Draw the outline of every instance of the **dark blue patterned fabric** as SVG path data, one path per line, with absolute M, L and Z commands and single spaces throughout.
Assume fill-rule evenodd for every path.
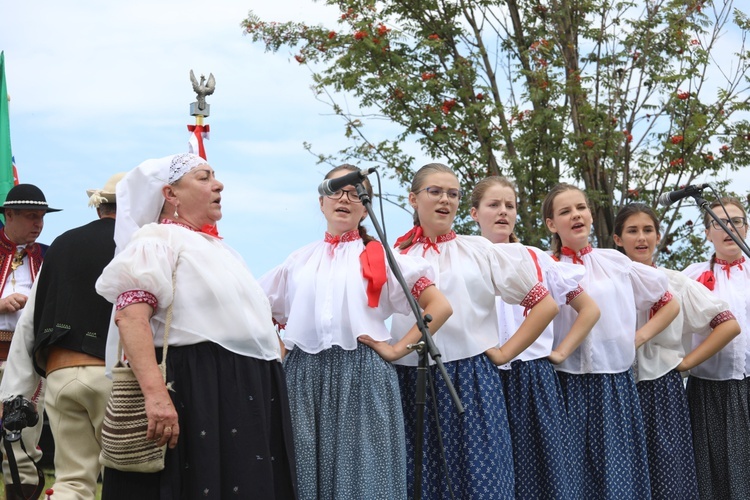
M 673 370 L 658 379 L 638 382 L 637 387 L 644 420 L 652 496 L 656 500 L 693 500 L 698 498 L 698 491 L 692 437 L 687 399 L 681 375 Z
M 458 416 L 445 384 L 435 367 L 430 368 L 436 389 L 440 424 L 451 485 L 456 499 L 514 499 L 514 479 L 511 444 L 504 397 L 497 367 L 483 354 L 471 358 L 445 363 L 446 370 L 465 409 L 464 416 Z M 440 453 L 436 431 L 437 425 L 433 409 L 433 397 L 428 387 L 426 399 L 425 419 L 422 460 L 422 499 L 451 499 Z M 397 366 L 404 410 L 407 447 L 408 496 L 413 499 L 415 424 L 416 419 L 415 396 L 417 368 Z
M 687 392 L 691 418 L 700 499 L 750 499 L 750 377 L 740 380 L 711 381 L 690 376 L 688 380 Z
M 572 463 L 579 468 L 583 478 L 583 499 L 644 500 L 651 498 L 647 456 L 643 420 L 632 370 L 615 374 L 578 374 L 558 373 L 566 402 L 570 428 L 570 452 Z
M 381 499 L 406 499 L 406 461 L 402 414 L 397 377 L 394 367 L 367 346 L 359 345 L 356 350 L 344 350 L 336 346 L 316 354 L 308 354 L 298 348 L 291 350 L 284 363 L 289 395 L 296 456 L 300 500 Z
M 504 388 L 513 447 L 515 478 L 515 494 L 517 499 L 582 499 L 581 477 L 571 465 L 568 450 L 568 422 L 562 390 L 555 370 L 546 358 L 527 361 L 514 360 L 510 370 L 499 370 Z

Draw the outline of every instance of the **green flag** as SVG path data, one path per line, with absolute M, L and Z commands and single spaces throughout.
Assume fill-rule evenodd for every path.
M 0 52 L 0 205 L 4 202 L 8 192 L 15 184 L 14 168 L 12 156 L 10 135 L 9 118 L 9 107 L 8 103 L 9 99 L 5 75 L 5 69 L 4 52 Z

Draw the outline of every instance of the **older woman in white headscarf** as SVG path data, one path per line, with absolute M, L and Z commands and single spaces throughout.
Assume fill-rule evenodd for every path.
M 287 396 L 278 337 L 272 323 L 269 302 L 239 255 L 218 238 L 215 225 L 222 218 L 221 197 L 223 186 L 204 159 L 188 153 L 145 162 L 126 175 L 117 188 L 118 210 L 115 233 L 118 254 L 97 281 L 97 291 L 116 305 L 116 329 L 110 332 L 109 342 L 116 347 L 119 333 L 125 355 L 144 391 L 148 421 L 148 438 L 169 446 L 163 471 L 155 474 L 129 473 L 105 469 L 103 498 L 179 498 L 296 498 L 293 446 Z M 172 305 L 172 321 L 168 336 L 167 378 L 173 391 L 168 392 L 157 364 L 163 342 L 166 312 Z M 110 367 L 116 360 L 116 349 L 109 349 L 107 362 Z

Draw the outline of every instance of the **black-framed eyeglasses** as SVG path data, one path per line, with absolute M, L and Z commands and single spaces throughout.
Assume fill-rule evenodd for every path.
M 346 190 L 342 189 L 337 191 L 330 195 L 327 195 L 328 199 L 337 200 L 341 199 L 345 194 L 347 198 L 351 203 L 361 203 L 361 201 L 356 191 L 357 190 Z
M 738 229 L 745 227 L 746 223 L 746 217 L 731 217 L 731 223 Z M 717 221 L 712 219 L 710 222 L 711 225 L 714 229 L 719 230 L 723 228 L 719 225 Z M 729 219 L 720 219 L 726 226 L 731 228 L 730 221 Z
M 444 193 L 446 194 L 449 200 L 457 200 L 461 198 L 463 193 L 461 189 L 448 189 L 446 190 L 439 187 L 433 186 L 429 186 L 417 191 L 415 194 L 418 194 L 423 191 L 427 193 L 430 198 L 437 201 L 441 199 Z

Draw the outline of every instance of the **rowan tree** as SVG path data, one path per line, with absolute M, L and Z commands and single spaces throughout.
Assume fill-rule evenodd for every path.
M 660 193 L 728 171 L 741 172 L 750 162 L 750 84 L 747 39 L 750 21 L 731 1 L 675 0 L 627 1 L 585 0 L 414 0 L 386 1 L 326 0 L 341 13 L 327 26 L 263 20 L 252 13 L 241 23 L 246 34 L 273 53 L 288 47 L 297 63 L 311 67 L 315 96 L 326 102 L 343 121 L 348 144 L 339 151 L 317 154 L 319 162 L 382 164 L 392 176 L 408 187 L 415 168 L 411 145 L 417 143 L 422 153 L 455 169 L 466 193 L 486 175 L 505 175 L 516 181 L 520 199 L 518 232 L 523 242 L 544 246 L 547 235 L 538 209 L 549 188 L 562 179 L 578 183 L 592 199 L 595 237 L 599 246 L 612 246 L 613 221 L 618 208 L 631 200 L 654 204 Z M 676 267 L 699 257 L 703 250 L 702 224 L 682 218 L 679 204 L 662 210 L 662 260 Z M 380 119 L 392 123 L 393 136 L 381 138 L 368 127 Z M 476 227 L 467 221 L 468 197 L 464 197 L 458 231 L 471 232 Z M 356 109 L 341 104 L 354 98 Z

